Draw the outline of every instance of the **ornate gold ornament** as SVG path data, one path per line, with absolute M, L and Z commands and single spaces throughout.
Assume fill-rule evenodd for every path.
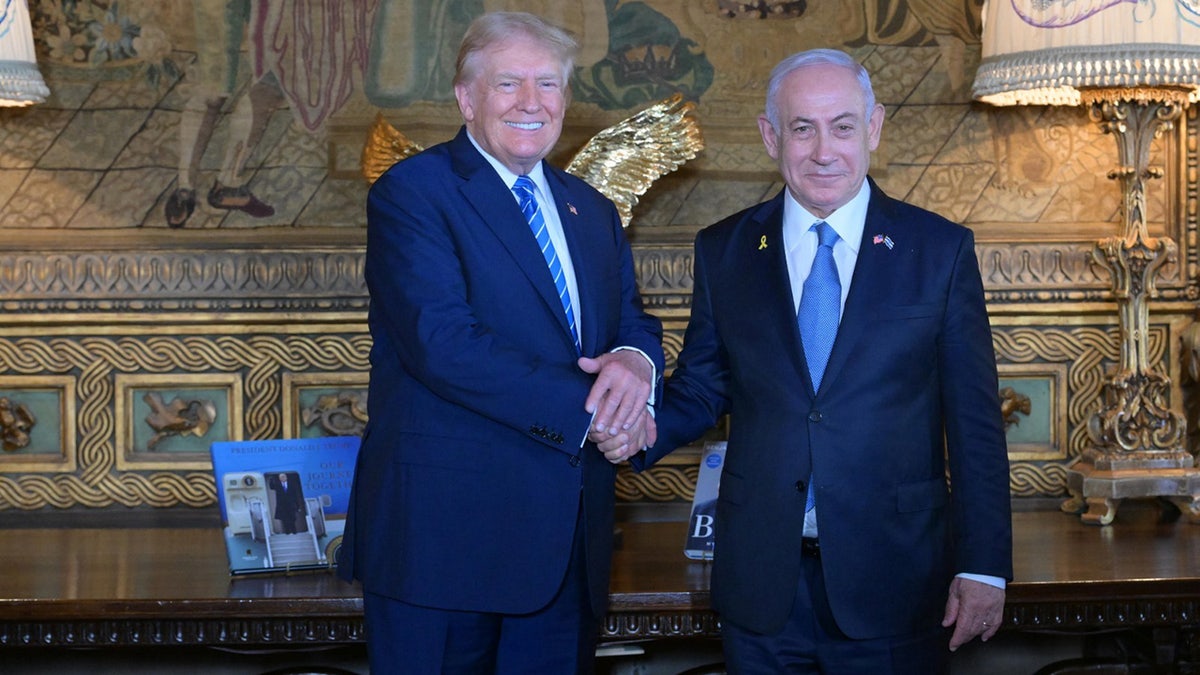
M 12 401 L 6 397 L 0 397 L 0 446 L 6 452 L 15 452 L 28 446 L 30 442 L 30 432 L 36 423 L 36 418 L 26 405 Z
M 214 403 L 208 400 L 185 400 L 176 396 L 170 403 L 166 403 L 161 395 L 156 392 L 148 392 L 143 397 L 144 402 L 151 408 L 151 414 L 146 417 L 145 421 L 156 433 L 147 443 L 147 450 L 153 450 L 160 441 L 169 436 L 194 435 L 198 437 L 204 436 L 217 418 L 217 409 Z
M 325 435 L 336 436 L 361 435 L 367 422 L 367 400 L 368 396 L 366 392 L 339 392 L 341 393 L 322 396 L 312 406 L 302 409 L 301 414 L 304 426 L 309 427 L 317 425 Z
M 597 133 L 573 157 L 566 167 L 566 171 L 586 181 L 615 203 L 621 216 L 623 225 L 628 228 L 637 199 L 660 177 L 675 170 L 698 154 L 704 147 L 704 141 L 695 112 L 695 103 L 676 94 Z M 396 129 L 379 114 L 369 130 L 362 154 L 362 174 L 371 183 L 395 163 L 422 150 L 421 146 Z
M 1001 413 L 1004 423 L 1005 429 L 1020 423 L 1017 413 L 1022 413 L 1027 416 L 1031 413 L 1032 409 L 1031 399 L 1027 396 L 1018 392 L 1012 387 L 1005 387 L 1000 390 L 1001 402 Z
M 421 151 L 423 147 L 390 124 L 384 117 L 382 112 L 378 112 L 368 132 L 361 156 L 361 172 L 368 182 L 372 183 L 394 164 Z

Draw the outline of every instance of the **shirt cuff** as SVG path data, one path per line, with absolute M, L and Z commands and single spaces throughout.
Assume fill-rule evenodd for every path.
M 1006 581 L 1004 578 L 987 575 L 974 574 L 968 573 L 960 573 L 955 576 L 962 578 L 971 580 L 986 584 L 1004 590 L 1006 587 Z
M 653 406 L 656 401 L 656 395 L 655 384 L 657 381 L 657 369 L 655 364 L 652 359 L 641 350 L 635 347 L 629 346 L 619 346 L 610 351 L 612 352 L 623 351 L 633 351 L 639 354 L 646 359 L 652 370 L 650 393 L 647 403 L 648 406 Z

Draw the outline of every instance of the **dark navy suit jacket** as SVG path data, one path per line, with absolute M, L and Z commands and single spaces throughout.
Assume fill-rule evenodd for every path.
M 928 628 L 940 621 L 951 577 L 960 571 L 1011 578 L 1011 532 L 1007 461 L 991 335 L 971 232 L 934 214 L 890 198 L 872 183 L 864 235 L 836 340 L 819 392 L 813 392 L 800 340 L 782 238 L 783 193 L 700 232 L 695 243 L 695 281 L 691 318 L 676 369 L 668 381 L 658 415 L 658 443 L 634 463 L 642 468 L 712 427 L 723 414 L 730 413 L 730 433 L 718 499 L 712 589 L 714 606 L 727 621 L 765 634 L 780 630 L 788 615 L 801 573 L 801 541 L 807 485 L 813 471 L 822 559 L 830 604 L 840 628 L 852 638 L 875 638 Z
M 592 606 L 598 616 L 606 606 L 613 530 L 614 469 L 590 442 L 581 448 L 591 418 L 583 407 L 594 378 L 576 367 L 577 353 L 549 270 L 512 193 L 462 130 L 454 139 L 394 165 L 370 189 L 365 275 L 371 298 L 369 325 L 372 336 L 369 419 L 363 438 L 339 563 L 341 575 L 360 579 L 365 590 L 425 607 L 520 614 L 538 609 L 553 597 L 566 573 L 581 504 Z M 642 310 L 631 255 L 615 206 L 582 180 L 546 165 L 544 169 L 562 221 L 578 284 L 582 349 L 590 357 L 623 345 L 639 348 L 663 371 L 660 322 Z

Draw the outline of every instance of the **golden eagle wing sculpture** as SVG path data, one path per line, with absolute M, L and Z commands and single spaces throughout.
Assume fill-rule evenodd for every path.
M 695 104 L 676 94 L 596 134 L 571 158 L 566 171 L 586 181 L 616 204 L 624 227 L 629 226 L 634 206 L 654 181 L 696 156 L 705 146 L 695 111 Z M 369 182 L 373 182 L 395 163 L 420 151 L 421 147 L 387 122 L 380 112 L 370 128 L 362 155 L 362 173 Z
M 361 171 L 368 182 L 372 183 L 395 163 L 421 151 L 423 147 L 392 126 L 384 117 L 382 113 L 378 113 L 368 132 L 361 156 Z
M 633 208 L 655 180 L 672 171 L 697 155 L 704 147 L 704 141 L 695 112 L 695 104 L 678 93 L 596 134 L 573 157 L 566 170 L 589 183 L 616 204 L 624 226 L 629 227 Z

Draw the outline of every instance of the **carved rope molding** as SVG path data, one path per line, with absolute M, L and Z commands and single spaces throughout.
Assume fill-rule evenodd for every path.
M 121 440 L 116 438 L 115 377 L 123 373 L 234 373 L 242 380 L 245 400 L 241 424 L 245 439 L 279 438 L 282 433 L 282 373 L 366 371 L 371 340 L 367 334 L 296 335 L 76 336 L 50 336 L 34 338 L 0 338 L 0 373 L 26 375 L 68 375 L 77 378 L 77 401 L 68 401 L 63 415 L 76 415 L 78 472 L 71 474 L 0 474 L 0 508 L 36 509 L 46 506 L 66 508 L 76 505 L 99 507 L 112 505 L 165 507 L 179 505 L 198 507 L 215 504 L 215 489 L 211 472 L 165 471 L 117 471 L 116 466 Z
M 1065 466 L 1088 446 L 1087 424 L 1089 417 L 1096 410 L 1107 369 L 1118 360 L 1120 348 L 1117 329 L 1108 327 L 1023 327 L 993 326 L 993 345 L 1000 365 L 1038 363 L 1066 364 L 1067 410 L 1059 412 L 1067 417 L 1066 459 L 1058 461 L 1014 462 L 1010 463 L 1010 491 L 1015 496 L 1061 496 L 1065 492 Z M 1152 325 L 1148 338 L 1148 345 L 1152 362 L 1161 362 L 1166 351 L 1168 328 L 1161 325 Z

